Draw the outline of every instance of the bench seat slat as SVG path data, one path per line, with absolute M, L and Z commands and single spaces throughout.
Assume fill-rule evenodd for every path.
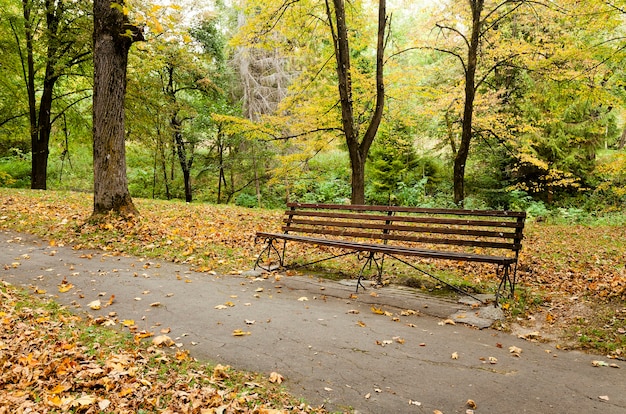
M 332 236 L 336 236 L 371 239 L 403 241 L 430 244 L 454 245 L 476 247 L 517 250 L 520 244 L 512 243 L 478 240 L 441 238 L 429 237 L 371 233 L 340 230 L 313 229 L 294 227 L 282 228 L 286 230 L 310 234 L 320 234 Z
M 257 232 L 257 237 L 288 240 L 320 245 L 370 252 L 378 252 L 392 254 L 415 256 L 437 259 L 442 259 L 462 261 L 481 262 L 504 265 L 514 263 L 516 259 L 511 257 L 486 255 L 458 252 L 445 252 L 433 250 L 407 248 L 399 246 L 393 246 L 382 244 L 362 243 L 311 237 L 279 233 L 273 233 Z

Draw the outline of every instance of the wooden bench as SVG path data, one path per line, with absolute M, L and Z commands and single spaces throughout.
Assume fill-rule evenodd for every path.
M 511 297 L 515 288 L 518 258 L 520 252 L 526 213 L 513 211 L 413 208 L 405 207 L 385 206 L 312 204 L 288 203 L 283 219 L 282 232 L 278 233 L 260 231 L 256 233 L 256 241 L 265 240 L 265 246 L 254 265 L 268 271 L 271 267 L 273 255 L 277 257 L 278 265 L 286 268 L 285 257 L 288 242 L 306 243 L 340 249 L 330 257 L 300 265 L 304 266 L 351 254 L 359 254 L 367 259 L 357 279 L 357 292 L 360 285 L 364 288 L 361 282 L 366 266 L 375 264 L 378 274 L 378 283 L 382 282 L 384 257 L 391 257 L 467 295 L 472 295 L 419 268 L 400 257 L 416 257 L 446 260 L 489 263 L 497 266 L 496 271 L 500 281 L 496 294 L 496 302 L 509 285 Z M 277 242 L 283 240 L 281 250 Z

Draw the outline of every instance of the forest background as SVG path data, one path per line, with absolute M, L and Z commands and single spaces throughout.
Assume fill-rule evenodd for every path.
M 533 216 L 598 214 L 623 210 L 626 193 L 624 33 L 625 3 L 599 0 L 538 2 L 518 1 L 399 1 L 389 2 L 384 18 L 384 109 L 374 140 L 365 152 L 364 199 L 369 204 L 527 209 Z M 126 137 L 129 191 L 134 197 L 178 199 L 274 208 L 288 201 L 346 203 L 352 198 L 353 166 L 339 99 L 332 3 L 300 0 L 296 2 L 162 2 L 132 1 L 123 6 L 131 22 L 143 27 L 145 40 L 134 44 L 129 57 L 126 109 Z M 91 100 L 93 81 L 91 6 L 82 2 L 1 0 L 0 37 L 4 56 L 0 72 L 0 186 L 93 191 Z M 351 102 L 357 139 L 371 124 L 376 107 L 377 39 L 380 19 L 376 2 L 358 1 L 345 5 L 350 60 Z

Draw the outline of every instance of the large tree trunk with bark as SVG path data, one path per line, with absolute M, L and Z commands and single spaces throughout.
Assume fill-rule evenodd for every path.
M 94 77 L 93 122 L 94 198 L 94 216 L 112 211 L 125 216 L 139 214 L 132 201 L 128 188 L 126 170 L 125 147 L 125 120 L 124 103 L 126 87 L 126 73 L 129 48 L 134 41 L 143 40 L 141 32 L 135 27 L 127 24 L 120 6 L 125 2 L 119 1 L 112 7 L 111 0 L 94 0 Z
M 471 35 L 468 47 L 468 55 L 467 64 L 465 70 L 465 98 L 462 125 L 461 141 L 455 156 L 453 172 L 454 201 L 458 206 L 462 206 L 465 196 L 464 180 L 466 163 L 469 153 L 470 145 L 473 135 L 472 125 L 473 121 L 474 104 L 476 91 L 476 74 L 479 43 L 479 38 L 481 34 L 481 16 L 484 4 L 484 0 L 471 0 L 470 3 L 472 11 L 472 20 Z

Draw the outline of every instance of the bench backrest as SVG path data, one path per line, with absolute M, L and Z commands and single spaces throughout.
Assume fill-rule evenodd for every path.
M 445 209 L 417 208 L 394 206 L 378 206 L 288 203 L 284 218 L 283 232 L 322 236 L 335 238 L 368 239 L 377 242 L 390 243 L 408 242 L 413 244 L 466 246 L 489 249 L 506 249 L 518 253 L 521 247 L 526 212 L 516 211 Z

